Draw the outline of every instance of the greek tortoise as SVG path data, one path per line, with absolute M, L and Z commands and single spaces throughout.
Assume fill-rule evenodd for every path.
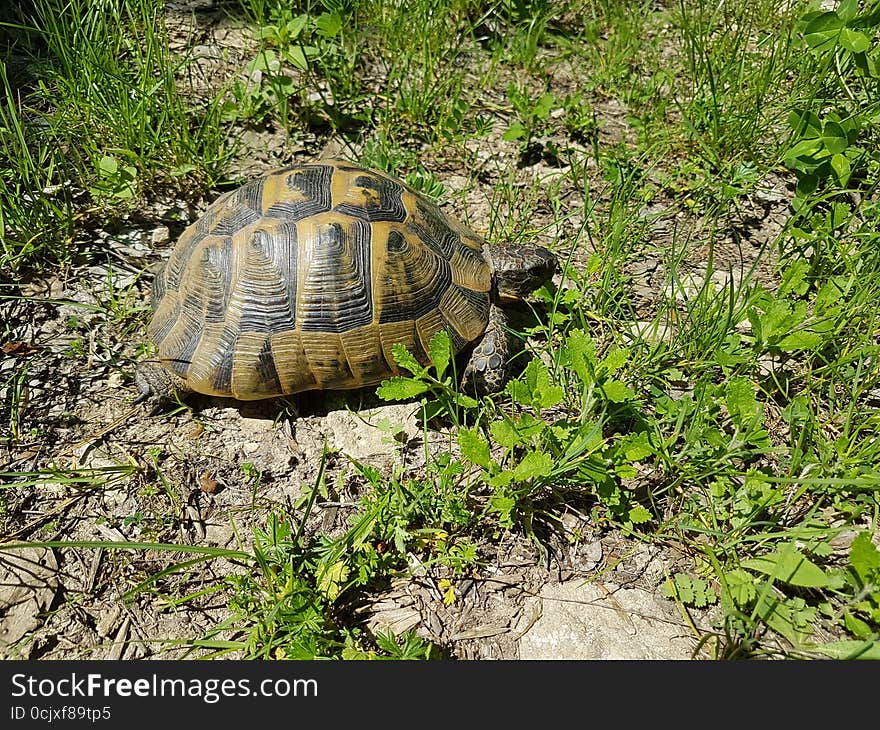
M 520 298 L 552 277 L 557 259 L 546 249 L 532 245 L 498 246 L 489 244 L 397 178 L 343 161 L 322 161 L 272 171 L 218 198 L 179 238 L 163 270 L 155 276 L 152 292 L 153 316 L 147 331 L 158 349 L 158 358 L 141 362 L 136 371 L 137 402 L 162 400 L 191 392 L 253 401 L 313 389 L 349 389 L 375 384 L 399 371 L 391 347 L 401 342 L 424 364 L 429 342 L 438 330 L 447 329 L 456 352 L 478 341 L 461 380 L 475 393 L 496 392 L 505 383 L 512 346 L 499 303 Z

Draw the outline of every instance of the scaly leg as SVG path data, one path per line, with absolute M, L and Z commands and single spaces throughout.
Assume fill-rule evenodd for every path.
M 504 387 L 509 376 L 511 358 L 515 350 L 513 339 L 507 330 L 507 318 L 503 310 L 494 304 L 490 306 L 488 325 L 481 341 L 477 344 L 463 373 L 461 386 L 463 391 L 483 395 L 498 392 Z

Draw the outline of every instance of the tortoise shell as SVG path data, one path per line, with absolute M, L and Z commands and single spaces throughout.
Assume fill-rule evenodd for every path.
M 483 252 L 484 241 L 415 190 L 389 175 L 339 160 L 276 169 L 217 199 L 196 222 L 184 231 L 153 285 L 154 314 L 147 332 L 158 348 L 159 361 L 196 392 L 250 401 L 312 389 L 347 389 L 375 384 L 399 371 L 392 354 L 392 346 L 401 342 L 424 364 L 430 340 L 441 328 L 449 331 L 456 352 L 483 335 L 489 315 L 492 272 Z

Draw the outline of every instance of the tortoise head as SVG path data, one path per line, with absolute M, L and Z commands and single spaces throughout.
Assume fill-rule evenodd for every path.
M 557 267 L 557 257 L 546 248 L 534 244 L 494 245 L 486 246 L 485 252 L 493 271 L 494 285 L 498 296 L 501 301 L 515 300 L 524 298 L 532 291 L 550 280 Z

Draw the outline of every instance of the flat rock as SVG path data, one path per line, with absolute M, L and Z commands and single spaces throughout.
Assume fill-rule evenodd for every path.
M 583 660 L 690 659 L 696 642 L 673 603 L 638 588 L 620 588 L 613 583 L 594 584 L 574 580 L 561 583 L 545 585 L 537 598 L 531 600 L 540 607 L 541 616 L 519 640 L 519 658 L 535 660 L 562 659 Z
M 58 566 L 53 552 L 47 548 L 27 547 L 18 549 L 0 552 L 0 627 L 0 648 L 8 647 L 20 639 L 28 632 L 38 627 L 44 621 L 39 615 L 50 607 L 58 587 Z
M 331 411 L 324 417 L 321 430 L 326 438 L 328 446 L 358 460 L 384 467 L 392 463 L 401 445 L 419 436 L 421 432 L 417 418 L 418 405 L 410 403 L 384 406 L 356 413 L 349 411 Z M 301 440 L 301 429 L 297 427 L 297 440 Z

